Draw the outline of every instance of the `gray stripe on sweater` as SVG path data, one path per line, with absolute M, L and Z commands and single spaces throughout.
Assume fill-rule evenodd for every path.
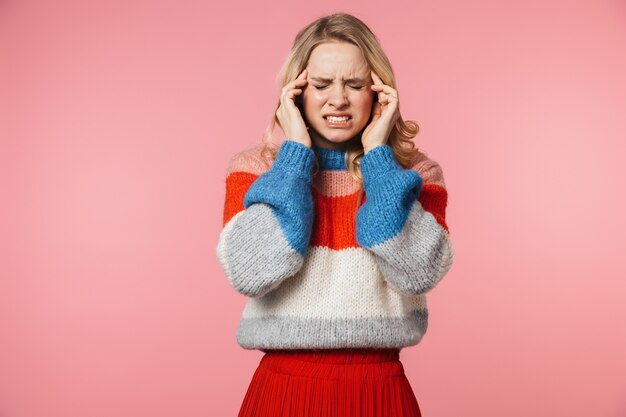
M 453 262 L 454 254 L 453 248 L 447 231 L 440 225 L 432 214 L 424 210 L 422 205 L 417 199 L 412 206 L 402 230 L 397 235 L 382 243 L 374 246 L 369 249 L 375 253 L 379 268 L 384 277 L 389 283 L 400 291 L 407 294 L 421 294 L 431 290 L 449 270 Z
M 237 341 L 242 348 L 249 349 L 280 349 L 319 348 L 323 349 L 334 348 L 357 347 L 382 348 L 411 346 L 417 344 L 425 333 L 428 325 L 428 309 L 413 310 L 405 318 L 383 318 L 379 317 L 365 318 L 333 319 L 324 319 L 269 316 L 257 318 L 242 318 L 237 331 Z
M 305 258 L 290 246 L 277 219 L 270 205 L 262 203 L 255 203 L 232 219 L 234 223 L 224 228 L 218 246 L 218 256 L 231 283 L 238 292 L 250 297 L 260 297 L 275 288 L 285 279 L 296 274 L 303 264 Z

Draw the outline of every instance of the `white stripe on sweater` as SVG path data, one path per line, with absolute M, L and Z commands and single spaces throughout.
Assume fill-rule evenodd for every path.
M 310 247 L 302 267 L 294 276 L 285 279 L 279 287 L 259 298 L 249 299 L 242 314 L 244 318 L 255 318 L 272 315 L 309 318 L 349 318 L 353 319 L 370 317 L 399 318 L 406 316 L 410 311 L 417 309 L 426 309 L 426 299 L 424 295 L 407 295 L 398 292 L 384 280 L 379 270 L 373 253 L 363 248 L 352 248 L 341 250 L 334 250 L 323 247 Z

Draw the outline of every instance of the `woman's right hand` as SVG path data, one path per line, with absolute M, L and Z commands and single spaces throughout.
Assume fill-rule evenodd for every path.
M 305 68 L 298 77 L 287 84 L 281 90 L 280 101 L 280 105 L 276 112 L 276 114 L 286 138 L 304 144 L 311 149 L 311 139 L 302 115 L 295 103 L 295 97 L 303 92 L 303 88 L 307 83 L 306 77 L 307 71 Z

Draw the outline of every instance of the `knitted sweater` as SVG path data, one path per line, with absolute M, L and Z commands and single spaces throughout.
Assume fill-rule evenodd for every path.
M 284 140 L 273 162 L 261 156 L 261 145 L 241 152 L 231 160 L 227 173 L 223 225 L 216 251 L 221 266 L 234 289 L 248 297 L 237 332 L 237 342 L 244 349 L 400 348 L 418 344 L 427 329 L 428 315 L 426 295 L 450 269 L 454 255 L 445 219 L 447 194 L 440 166 L 420 151 L 411 169 L 403 169 L 396 161 L 389 145 L 377 146 L 364 155 L 361 161 L 364 192 L 360 206 L 356 206 L 361 184 L 349 175 L 344 159 L 345 152 L 306 146 L 295 141 Z M 319 173 L 312 175 L 317 157 Z

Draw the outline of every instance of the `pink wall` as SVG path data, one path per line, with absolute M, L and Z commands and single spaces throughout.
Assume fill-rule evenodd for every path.
M 275 77 L 297 31 L 314 18 L 332 11 L 349 11 L 368 23 L 382 42 L 396 69 L 403 115 L 422 124 L 416 143 L 443 166 L 450 195 L 447 219 L 457 254 L 454 268 L 429 296 L 430 329 L 420 345 L 404 350 L 401 356 L 425 417 L 626 416 L 626 287 L 624 165 L 626 113 L 626 4 L 622 1 L 546 1 L 506 2 L 491 0 L 390 3 L 320 2 L 310 6 L 280 0 L 275 7 L 234 2 L 164 1 L 4 1 L 0 7 L 0 211 L 0 414 L 4 417 L 87 417 L 234 416 L 262 353 L 238 347 L 234 336 L 245 300 L 230 287 L 214 255 L 221 224 L 226 164 L 232 153 L 259 142 L 276 100 Z

